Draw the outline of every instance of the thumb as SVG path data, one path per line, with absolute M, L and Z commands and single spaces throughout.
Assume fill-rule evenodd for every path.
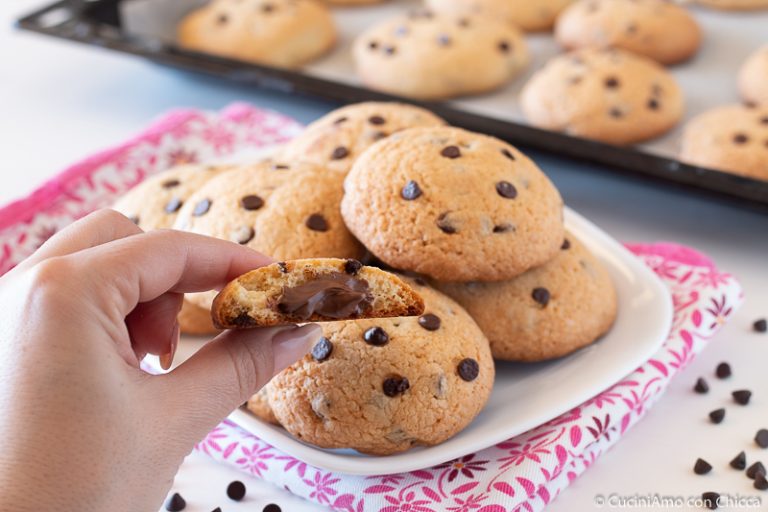
M 198 442 L 225 417 L 246 401 L 275 375 L 308 353 L 322 335 L 321 328 L 313 323 L 302 326 L 289 326 L 226 332 L 218 336 L 172 372 L 159 378 L 162 390 L 153 389 L 155 404 L 161 407 L 161 416 L 166 424 L 170 421 L 176 423 L 170 430 L 176 435 L 186 454 L 191 446 Z

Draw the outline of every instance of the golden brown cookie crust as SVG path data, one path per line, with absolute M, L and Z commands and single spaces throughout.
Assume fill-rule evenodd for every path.
M 745 103 L 756 105 L 768 106 L 768 45 L 765 45 L 751 54 L 742 66 L 739 73 L 738 81 L 740 94 Z

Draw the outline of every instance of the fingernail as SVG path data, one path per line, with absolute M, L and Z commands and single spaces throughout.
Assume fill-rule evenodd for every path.
M 321 336 L 322 332 L 321 328 L 315 324 L 307 324 L 293 329 L 282 331 L 275 335 L 272 339 L 272 345 L 274 360 L 275 370 L 280 371 L 289 366 L 308 353 Z
M 176 323 L 172 332 L 171 337 L 171 347 L 169 352 L 159 357 L 159 360 L 161 367 L 164 371 L 168 371 L 171 367 L 173 362 L 174 357 L 178 344 L 180 333 L 180 327 L 178 323 Z

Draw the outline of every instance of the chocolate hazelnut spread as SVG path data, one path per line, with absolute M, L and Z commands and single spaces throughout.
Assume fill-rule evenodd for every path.
M 302 285 L 290 288 L 285 288 L 276 306 L 280 313 L 294 315 L 303 320 L 308 320 L 314 313 L 328 318 L 341 319 L 358 316 L 364 313 L 371 305 L 373 298 L 369 291 L 369 286 L 367 281 L 340 273 L 334 272 L 319 277 Z

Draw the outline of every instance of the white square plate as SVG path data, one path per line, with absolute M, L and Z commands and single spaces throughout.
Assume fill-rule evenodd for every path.
M 351 450 L 324 450 L 299 441 L 280 428 L 264 423 L 242 409 L 233 412 L 230 419 L 271 445 L 307 463 L 330 471 L 361 475 L 378 475 L 404 472 L 430 467 L 485 448 L 525 432 L 562 414 L 589 399 L 620 380 L 650 358 L 664 342 L 671 328 L 673 309 L 670 294 L 658 277 L 636 257 L 592 223 L 567 208 L 565 218 L 567 229 L 583 242 L 606 266 L 616 287 L 619 305 L 617 320 L 611 331 L 598 342 L 567 357 L 552 362 L 532 364 L 497 363 L 495 385 L 487 405 L 478 417 L 464 430 L 454 437 L 437 446 L 416 448 L 391 456 L 367 456 Z

